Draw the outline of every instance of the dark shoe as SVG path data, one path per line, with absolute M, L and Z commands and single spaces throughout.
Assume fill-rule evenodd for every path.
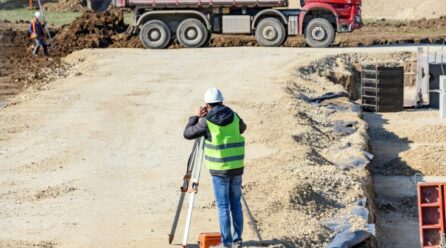
M 232 246 L 232 248 L 241 248 L 243 246 L 242 241 L 236 241 L 238 242 L 234 242 Z

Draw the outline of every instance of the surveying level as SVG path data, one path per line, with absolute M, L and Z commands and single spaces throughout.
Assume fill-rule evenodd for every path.
M 183 183 L 180 189 L 181 193 L 180 197 L 169 236 L 169 245 L 173 241 L 181 211 L 184 201 L 186 193 L 190 193 L 189 200 L 188 208 L 185 226 L 183 235 L 182 246 L 186 248 L 192 219 L 192 213 L 195 201 L 195 198 L 198 191 L 199 181 L 203 162 L 204 148 L 204 138 L 202 137 L 194 141 L 195 142 L 188 160 L 186 172 L 183 178 Z M 244 196 L 242 195 L 242 201 L 245 207 L 249 219 L 248 223 L 256 234 L 261 244 L 264 242 L 258 230 L 256 223 Z
M 187 192 L 191 193 L 189 200 L 188 212 L 183 236 L 183 241 L 182 243 L 183 247 L 186 247 L 192 215 L 192 211 L 195 200 L 195 196 L 198 190 L 199 182 L 201 171 L 203 156 L 204 139 L 203 137 L 196 140 L 193 146 L 191 154 L 190 154 L 185 175 L 183 178 L 183 184 L 180 188 L 181 193 L 179 201 L 177 207 L 174 219 L 169 237 L 169 244 L 171 244 L 173 240 L 176 230 L 179 218 L 186 194 Z M 190 189 L 188 188 L 190 183 Z

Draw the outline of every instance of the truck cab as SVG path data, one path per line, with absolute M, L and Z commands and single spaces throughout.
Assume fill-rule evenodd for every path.
M 184 47 L 200 47 L 206 44 L 212 33 L 227 34 L 239 34 L 254 35 L 259 45 L 273 47 L 281 46 L 286 40 L 288 36 L 304 35 L 306 44 L 311 47 L 327 47 L 331 45 L 337 32 L 349 32 L 362 26 L 361 13 L 361 0 L 300 0 L 301 8 L 290 8 L 288 0 L 113 0 L 112 4 L 118 7 L 132 8 L 134 13 L 134 32 L 139 33 L 141 41 L 146 48 L 167 48 L 175 39 Z
M 361 0 L 301 0 L 302 12 L 299 17 L 299 34 L 305 35 L 307 45 L 314 47 L 326 47 L 330 45 L 334 39 L 334 34 L 332 38 L 330 33 L 340 32 L 350 32 L 361 27 L 362 27 L 361 8 Z M 326 23 L 330 23 L 331 28 Z

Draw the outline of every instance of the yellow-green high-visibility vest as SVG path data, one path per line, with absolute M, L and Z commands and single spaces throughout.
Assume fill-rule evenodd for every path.
M 245 141 L 243 136 L 240 133 L 239 124 L 240 120 L 234 112 L 234 119 L 232 123 L 225 126 L 219 126 L 207 120 L 207 125 L 210 131 L 211 137 L 211 141 L 205 140 L 204 152 L 207 168 L 213 170 L 228 170 L 240 168 L 244 166 Z

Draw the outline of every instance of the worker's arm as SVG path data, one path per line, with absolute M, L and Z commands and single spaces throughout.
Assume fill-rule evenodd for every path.
M 245 131 L 247 127 L 247 126 L 244 122 L 237 113 L 237 117 L 238 116 L 240 121 L 239 122 L 239 129 L 241 134 L 243 134 Z
M 183 135 L 185 139 L 189 139 L 189 140 L 198 138 L 206 135 L 207 129 L 207 124 L 205 119 L 198 116 L 191 116 L 187 125 L 184 131 Z
M 247 126 L 241 118 L 239 124 L 240 132 L 242 135 L 245 131 L 247 127 Z

